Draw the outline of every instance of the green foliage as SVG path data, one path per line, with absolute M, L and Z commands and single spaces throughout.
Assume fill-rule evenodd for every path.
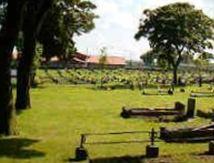
M 186 52 L 188 52 L 192 54 L 196 52 L 203 52 L 205 48 L 212 48 L 212 43 L 211 45 L 210 39 L 214 39 L 213 32 L 214 24 L 213 20 L 204 14 L 201 10 L 197 10 L 191 5 L 187 3 L 175 3 L 161 7 L 154 10 L 145 10 L 144 13 L 147 19 L 142 20 L 140 25 L 139 30 L 135 37 L 136 39 L 140 39 L 142 35 L 143 36 L 148 38 L 150 42 L 151 48 L 161 49 L 175 53 L 174 55 Z
M 182 60 L 183 55 L 193 55 L 196 53 L 203 53 L 207 49 L 211 49 L 213 48 L 211 40 L 214 40 L 214 21 L 210 18 L 204 14 L 202 10 L 197 10 L 194 6 L 187 3 L 174 3 L 152 10 L 144 10 L 144 17 L 146 18 L 140 20 L 139 30 L 136 34 L 135 37 L 138 41 L 142 36 L 147 38 L 150 42 L 150 46 L 155 50 L 163 52 L 163 56 L 168 63 L 173 67 L 174 71 L 174 81 L 176 84 L 176 72 L 177 68 Z
M 39 40 L 44 46 L 44 54 L 46 58 L 57 55 L 59 58 L 64 59 L 68 58 L 68 56 L 73 54 L 76 50 L 75 43 L 73 39 L 74 35 L 81 35 L 84 33 L 90 32 L 95 26 L 94 19 L 97 18 L 93 11 L 96 7 L 94 4 L 89 1 L 77 0 L 57 0 L 50 11 L 48 13 L 39 35 Z
M 18 38 L 16 42 L 16 45 L 18 52 L 21 52 L 23 49 L 24 44 L 23 46 L 24 43 L 23 32 L 19 32 Z
M 160 67 L 164 69 L 169 69 L 170 67 L 170 66 L 165 58 L 165 53 L 164 53 L 159 50 L 160 51 L 155 50 L 151 50 L 147 52 L 140 57 L 143 61 L 145 65 L 145 66 L 149 66 L 151 67 L 155 66 Z
M 165 56 L 164 58 L 164 53 L 161 53 L 161 51 L 153 50 L 151 50 L 147 52 L 140 57 L 143 61 L 146 66 L 151 66 L 149 67 L 157 66 L 166 68 L 164 67 L 166 67 Z
M 187 64 L 192 64 L 194 59 L 194 56 L 193 55 L 189 55 L 187 52 L 185 55 L 185 52 L 182 56 L 182 61 L 180 62 Z
M 34 61 L 33 59 L 33 64 L 32 68 L 34 69 L 38 69 L 40 67 L 40 63 L 41 57 L 43 53 L 43 46 L 39 43 L 36 44 L 35 52 Z
M 200 54 L 198 58 L 203 59 L 201 60 L 205 60 L 214 59 L 214 55 L 212 53 L 206 52 L 202 52 L 204 53 Z
M 163 58 L 159 57 L 157 61 L 157 65 L 165 70 L 169 69 L 171 67 L 168 67 L 168 62 L 164 59 L 166 58 Z
M 204 70 L 208 69 L 209 64 L 209 60 L 214 58 L 212 53 L 204 52 L 198 56 L 194 61 L 194 63 L 199 70 L 202 71 L 200 70 Z
M 76 70 L 71 69 L 67 70 L 50 70 L 46 71 L 42 70 L 37 71 L 37 75 L 36 78 L 40 81 L 39 85 L 50 84 L 61 84 L 74 85 L 78 84 L 91 85 L 95 88 L 102 89 L 129 89 L 156 88 L 164 82 L 169 85 L 172 81 L 172 77 L 171 73 L 167 72 L 148 71 L 128 70 L 119 69 L 117 70 L 108 70 L 104 69 L 100 70 L 92 70 L 80 69 Z M 198 77 L 198 73 L 192 72 L 194 73 L 189 73 L 179 72 L 178 75 L 184 80 L 186 85 L 191 85 L 196 83 Z M 213 80 L 213 73 L 200 72 L 204 81 L 209 81 Z
M 101 66 L 102 68 L 106 63 L 107 65 L 107 48 L 105 47 L 101 48 L 100 50 L 99 63 Z
M 145 66 L 153 66 L 154 65 L 154 61 L 156 58 L 154 52 L 151 50 L 149 51 L 144 54 L 140 56 L 141 60 L 143 60 Z

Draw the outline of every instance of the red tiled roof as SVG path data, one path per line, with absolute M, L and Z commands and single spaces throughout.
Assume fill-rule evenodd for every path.
M 116 56 L 107 56 L 107 64 L 110 65 L 125 65 L 125 58 Z M 99 57 L 101 56 L 89 56 L 88 60 L 87 58 L 87 63 L 98 64 L 99 64 Z
M 85 60 L 79 59 L 81 58 L 74 57 L 72 60 L 76 62 L 85 63 Z
M 87 60 L 85 59 L 89 58 L 89 56 L 85 54 L 78 52 L 76 52 L 74 56 L 74 58 L 77 58 L 81 60 Z

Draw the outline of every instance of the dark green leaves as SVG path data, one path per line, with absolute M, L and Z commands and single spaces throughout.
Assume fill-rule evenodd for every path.
M 174 3 L 158 8 L 154 10 L 145 10 L 144 13 L 146 18 L 141 20 L 138 33 L 136 33 L 135 38 L 139 40 L 142 36 L 147 37 L 151 44 L 152 48 L 160 48 L 164 50 L 170 49 L 177 53 L 183 53 L 184 51 L 188 51 L 194 53 L 202 52 L 205 48 L 212 48 L 210 41 L 213 37 L 213 30 L 214 25 L 213 20 L 204 14 L 203 11 L 194 9 L 194 6 L 187 3 Z M 182 51 L 179 49 L 183 49 Z
M 75 50 L 75 43 L 73 40 L 73 35 L 80 35 L 86 33 L 90 31 L 95 27 L 94 20 L 97 16 L 93 10 L 97 7 L 93 3 L 89 1 L 79 0 L 57 0 L 48 14 L 45 22 L 42 27 L 39 38 L 40 42 L 44 45 L 44 51 L 45 55 L 51 54 L 47 58 L 57 54 L 60 58 L 65 59 L 69 55 L 73 54 Z

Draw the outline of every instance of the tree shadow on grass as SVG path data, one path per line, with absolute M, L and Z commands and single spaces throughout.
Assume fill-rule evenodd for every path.
M 0 138 L 0 157 L 16 158 L 21 159 L 27 159 L 35 157 L 44 157 L 45 155 L 45 153 L 31 149 L 26 148 L 30 146 L 33 144 L 38 142 L 39 140 L 28 139 L 22 138 Z
M 145 156 L 125 156 L 121 157 L 117 157 L 105 158 L 101 158 L 91 159 L 90 158 L 89 163 L 144 163 L 145 161 Z
M 209 151 L 205 151 L 203 152 L 197 152 L 191 153 L 191 156 L 196 159 L 201 161 L 202 162 L 214 162 L 214 155 L 208 152 Z
M 119 157 L 103 158 L 89 159 L 89 163 L 178 163 L 178 161 L 174 159 L 169 155 L 164 155 L 157 158 L 148 158 L 144 155 L 142 156 L 127 156 Z

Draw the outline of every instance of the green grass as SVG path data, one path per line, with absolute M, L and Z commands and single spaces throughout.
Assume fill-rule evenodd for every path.
M 20 132 L 18 136 L 14 137 L 0 139 L 0 162 L 4 163 L 11 162 L 15 163 L 30 162 L 30 163 L 47 162 L 66 162 L 70 157 L 74 158 L 75 149 L 79 144 L 81 133 L 94 132 L 113 132 L 122 131 L 145 130 L 150 130 L 153 126 L 157 131 L 160 126 L 174 127 L 195 126 L 208 123 L 208 120 L 197 118 L 189 122 L 179 123 L 159 123 L 146 121 L 142 119 L 131 119 L 125 120 L 120 117 L 121 107 L 126 106 L 140 107 L 141 106 L 150 107 L 167 106 L 165 107 L 173 106 L 175 101 L 180 101 L 186 104 L 189 96 L 189 92 L 183 93 L 177 92 L 172 96 L 142 96 L 140 91 L 136 90 L 116 90 L 108 91 L 91 89 L 89 86 L 78 86 L 48 85 L 43 88 L 32 89 L 31 93 L 32 97 L 32 108 L 23 112 L 17 117 L 19 130 Z M 156 144 L 160 146 L 160 159 L 183 163 L 190 162 L 214 162 L 214 157 L 211 156 L 207 157 L 200 155 L 208 149 L 208 143 L 186 144 L 168 144 L 161 142 Z M 114 162 L 111 158 L 115 157 L 130 156 L 134 157 L 145 154 L 145 148 L 146 144 L 119 144 L 115 145 L 88 145 L 87 148 L 91 159 L 98 159 L 98 162 Z M 116 137 L 111 136 L 107 137 L 89 137 L 90 142 L 103 139 L 107 141 L 120 140 L 128 140 L 138 138 L 148 139 L 148 135 L 138 135 L 134 136 L 127 135 Z M 214 107 L 213 98 L 197 98 L 197 109 L 208 110 Z M 97 158 L 105 158 L 100 160 Z

